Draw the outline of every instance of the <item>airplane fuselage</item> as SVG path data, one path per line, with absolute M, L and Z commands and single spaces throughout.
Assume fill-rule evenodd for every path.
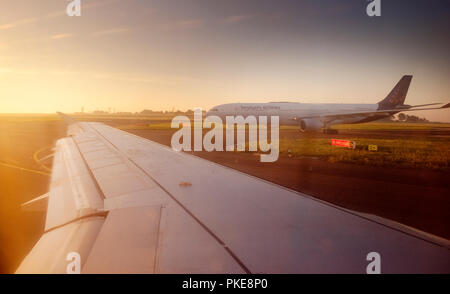
M 299 118 L 317 116 L 323 116 L 329 114 L 369 111 L 374 111 L 378 109 L 378 104 L 333 104 L 325 103 L 321 104 L 311 103 L 281 102 L 277 102 L 273 103 L 236 103 L 224 104 L 213 107 L 208 113 L 208 115 L 215 115 L 225 119 L 226 116 L 241 116 L 246 117 L 251 115 L 256 116 L 279 116 L 280 124 L 287 125 L 299 125 Z M 368 120 L 367 116 L 361 116 L 347 117 L 343 119 L 338 119 L 331 122 L 328 125 L 344 123 L 358 123 L 364 120 L 364 122 L 375 120 L 385 117 L 385 115 L 372 117 Z

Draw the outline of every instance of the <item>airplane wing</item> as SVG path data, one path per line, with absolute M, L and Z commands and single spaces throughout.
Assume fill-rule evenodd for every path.
M 450 102 L 440 107 L 416 108 L 423 106 L 435 105 L 436 103 L 428 104 L 414 106 L 410 106 L 407 108 L 399 108 L 376 110 L 370 111 L 338 112 L 334 113 L 332 112 L 324 114 L 319 115 L 303 116 L 296 117 L 293 119 L 298 120 L 316 118 L 320 119 L 326 122 L 332 122 L 336 120 L 346 119 L 351 118 L 367 118 L 375 116 L 375 117 L 380 116 L 387 116 L 395 114 L 400 112 L 411 111 L 416 111 L 433 110 L 450 108 Z
M 18 268 L 16 273 L 66 273 L 74 252 L 80 256 L 81 273 L 366 273 L 367 257 L 370 252 L 377 252 L 381 257 L 381 273 L 450 273 L 449 241 L 413 229 L 393 222 L 344 209 L 263 180 L 182 152 L 175 152 L 170 148 L 100 123 L 71 123 L 68 132 L 69 136 L 57 141 L 49 193 L 35 201 L 48 201 L 44 234 Z

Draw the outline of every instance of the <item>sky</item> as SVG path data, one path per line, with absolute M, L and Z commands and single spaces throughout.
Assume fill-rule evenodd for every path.
M 65 12 L 68 0 L 0 0 L 0 113 L 52 113 L 56 111 L 71 112 L 114 109 L 120 111 L 162 110 L 203 108 L 208 109 L 217 104 L 240 102 L 292 101 L 314 103 L 376 103 L 384 98 L 403 75 L 410 74 L 414 76 L 406 101 L 409 105 L 434 102 L 450 102 L 450 1 L 444 0 L 417 1 L 413 0 L 381 1 L 381 17 L 369 17 L 366 13 L 367 0 L 271 0 L 82 0 L 82 16 L 69 18 Z M 417 113 L 421 116 L 436 121 L 450 121 L 450 110 Z

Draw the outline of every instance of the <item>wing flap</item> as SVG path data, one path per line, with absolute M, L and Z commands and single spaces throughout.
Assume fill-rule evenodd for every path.
M 19 274 L 58 274 L 67 273 L 67 267 L 70 261 L 66 260 L 70 253 L 75 252 L 80 255 L 80 267 L 83 266 L 94 242 L 104 222 L 104 217 L 92 217 L 74 222 L 62 227 L 46 232 L 40 239 L 15 272 Z
M 83 273 L 212 273 L 240 273 L 244 272 L 236 262 L 227 252 L 225 248 L 210 235 L 173 201 L 168 201 L 162 205 L 149 205 L 111 210 L 83 269 Z
M 103 204 L 102 195 L 83 160 L 82 156 L 72 138 L 65 138 L 59 140 L 56 145 L 56 149 L 50 187 L 45 230 L 48 230 L 66 223 L 83 216 L 97 212 L 103 209 Z
M 154 273 L 156 253 L 158 246 L 159 228 L 161 209 L 160 205 L 129 208 L 114 210 L 110 212 L 99 234 L 83 269 L 83 273 L 107 273 L 111 274 L 120 273 Z

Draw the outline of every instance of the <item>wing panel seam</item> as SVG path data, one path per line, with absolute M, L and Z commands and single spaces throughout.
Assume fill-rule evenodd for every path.
M 228 253 L 243 270 L 246 274 L 251 274 L 251 272 L 245 265 L 229 247 L 208 227 L 199 219 L 186 207 L 174 196 L 157 181 L 149 174 L 134 161 L 130 158 L 122 153 L 113 143 L 100 133 L 97 129 L 93 128 L 98 135 L 100 136 L 121 154 L 127 158 L 132 164 L 147 176 L 154 181 L 156 185 L 157 185 L 176 203 L 190 216 L 207 232 L 220 244 L 221 244 Z

